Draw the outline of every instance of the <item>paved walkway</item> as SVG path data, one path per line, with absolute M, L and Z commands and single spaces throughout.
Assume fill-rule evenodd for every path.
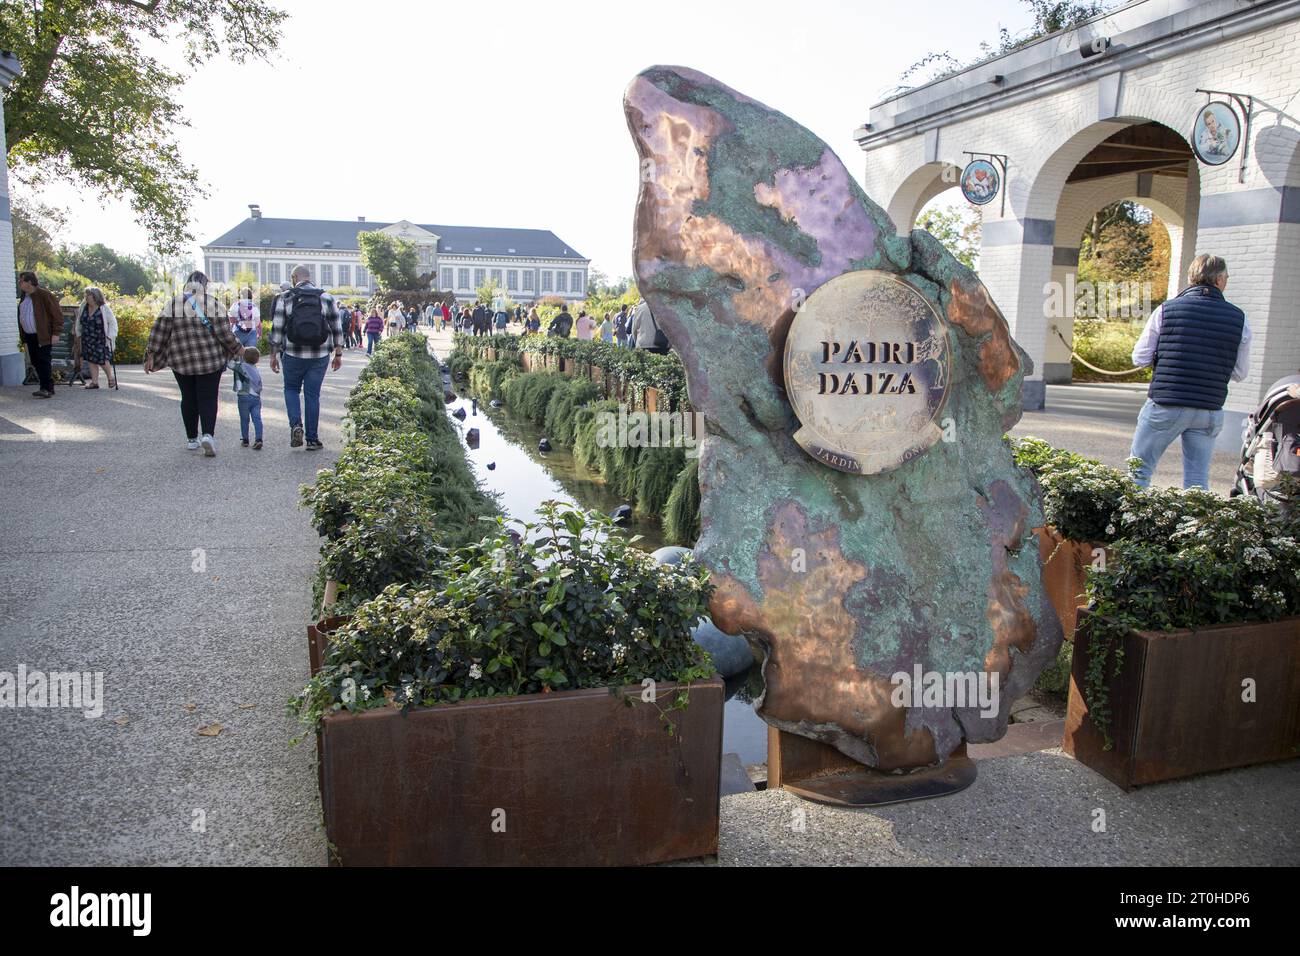
M 1121 469 L 1125 467 L 1138 414 L 1146 397 L 1147 384 L 1103 383 L 1047 386 L 1046 409 L 1040 412 L 1026 412 L 1011 433 L 1016 436 L 1034 436 Z M 1216 451 L 1212 459 L 1210 475 L 1210 489 L 1225 495 L 1232 486 L 1239 458 L 1235 452 Z M 1182 457 L 1180 444 L 1175 442 L 1164 454 L 1153 477 L 1153 485 L 1182 487 Z
M 145 376 L 140 367 L 122 368 L 120 392 L 61 387 L 51 401 L 32 400 L 30 387 L 0 389 L 0 482 L 8 496 L 0 518 L 0 671 L 103 671 L 104 713 L 96 720 L 70 710 L 0 709 L 0 864 L 319 864 L 326 861 L 311 742 L 289 748 L 298 726 L 284 714 L 284 702 L 308 676 L 304 627 L 310 616 L 310 582 L 319 543 L 306 510 L 298 506 L 299 487 L 332 461 L 343 440 L 338 427 L 345 399 L 364 359 L 350 352 L 341 371 L 324 379 L 321 453 L 291 448 L 279 377 L 264 368 L 266 446 L 260 453 L 238 446 L 238 417 L 226 378 L 217 428 L 218 456 L 210 460 L 185 449 L 177 389 L 170 372 Z M 215 721 L 224 728 L 215 738 L 196 733 Z

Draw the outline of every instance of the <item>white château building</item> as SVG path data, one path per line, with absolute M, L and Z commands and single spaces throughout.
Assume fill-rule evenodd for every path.
M 495 279 L 514 300 L 525 303 L 553 294 L 575 302 L 585 298 L 590 261 L 549 231 L 417 224 L 405 220 L 394 223 L 367 222 L 364 216 L 352 221 L 265 218 L 258 205 L 249 205 L 250 217 L 203 247 L 206 274 L 215 282 L 228 282 L 241 272 L 252 272 L 261 283 L 278 284 L 287 280 L 296 264 L 310 266 L 315 283 L 325 288 L 358 288 L 373 292 L 376 282 L 362 264 L 356 235 L 362 231 L 377 231 L 414 242 L 419 252 L 419 273 L 435 272 L 437 290 L 454 292 L 460 300 L 473 299 L 479 286 Z

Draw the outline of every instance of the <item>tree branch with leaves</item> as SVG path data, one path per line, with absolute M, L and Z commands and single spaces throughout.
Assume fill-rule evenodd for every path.
M 194 198 L 204 195 L 197 170 L 184 161 L 174 140 L 174 129 L 188 125 L 176 97 L 187 74 L 218 55 L 235 62 L 265 57 L 276 50 L 287 14 L 260 0 L 0 0 L 0 48 L 14 52 L 23 69 L 5 94 L 5 128 L 9 166 L 18 180 L 32 187 L 63 180 L 86 188 L 103 198 L 127 198 L 160 254 L 175 254 L 190 240 L 189 211 Z M 175 69 L 145 52 L 154 42 L 180 48 Z

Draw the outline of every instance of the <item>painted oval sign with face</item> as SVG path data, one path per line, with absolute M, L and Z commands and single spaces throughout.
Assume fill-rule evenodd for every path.
M 951 356 L 946 324 L 923 294 L 899 276 L 868 269 L 840 275 L 814 291 L 794 317 L 785 345 L 784 367 L 787 396 L 802 426 L 793 437 L 807 453 L 829 467 L 855 474 L 875 474 L 893 469 L 925 452 L 944 435 L 941 420 L 951 376 Z

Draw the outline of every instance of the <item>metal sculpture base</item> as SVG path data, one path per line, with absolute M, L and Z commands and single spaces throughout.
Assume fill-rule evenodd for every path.
M 977 777 L 976 764 L 967 756 L 964 742 L 943 765 L 906 772 L 879 771 L 857 763 L 828 745 L 768 727 L 768 789 L 781 788 L 810 801 L 841 807 L 871 807 L 951 795 L 969 787 Z

